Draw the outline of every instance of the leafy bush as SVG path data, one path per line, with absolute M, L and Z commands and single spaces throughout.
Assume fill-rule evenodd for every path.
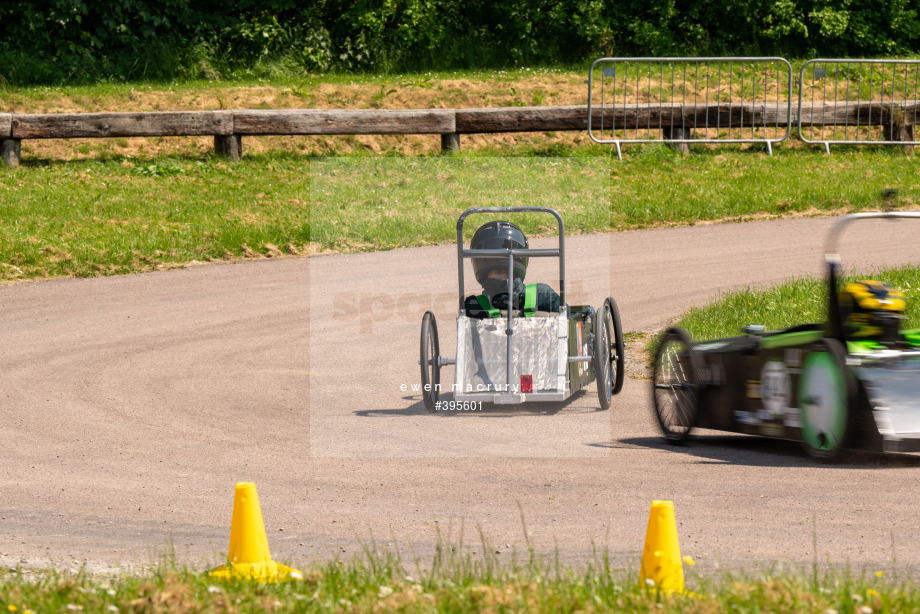
M 915 0 L 696 0 L 352 0 L 314 0 L 309 4 L 288 0 L 113 0 L 103 3 L 80 0 L 8 0 L 0 5 L 0 77 L 17 84 L 200 77 L 214 79 L 276 61 L 305 72 L 413 71 L 460 68 L 491 68 L 583 62 L 604 55 L 737 55 L 778 54 L 790 57 L 887 55 L 920 52 L 920 7 Z

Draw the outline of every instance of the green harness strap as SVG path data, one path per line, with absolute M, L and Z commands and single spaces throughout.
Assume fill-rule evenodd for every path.
M 525 285 L 524 304 L 523 311 L 524 317 L 531 317 L 535 316 L 537 297 L 537 284 Z M 475 297 L 483 311 L 487 313 L 490 318 L 496 318 L 501 317 L 500 310 L 492 307 L 488 298 L 484 295 L 479 295 Z
M 482 310 L 488 314 L 490 318 L 496 318 L 500 317 L 500 311 L 497 309 L 491 306 L 488 298 L 484 295 L 477 295 L 476 298 Z
M 525 291 L 523 312 L 525 317 L 532 317 L 535 315 L 537 298 L 537 284 L 525 285 Z

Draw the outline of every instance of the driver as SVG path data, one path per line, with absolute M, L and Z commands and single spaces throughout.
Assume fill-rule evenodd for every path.
M 469 317 L 482 319 L 501 316 L 499 310 L 508 309 L 508 264 L 507 257 L 471 258 L 476 279 L 483 287 L 483 294 L 466 297 L 465 304 L 466 313 Z M 515 309 L 521 309 L 521 315 L 528 316 L 537 311 L 559 312 L 560 297 L 550 286 L 541 283 L 524 286 L 524 282 L 529 258 L 515 255 L 513 262 L 512 299 L 511 303 Z M 514 224 L 506 221 L 493 221 L 483 225 L 475 232 L 470 245 L 470 249 L 503 249 L 508 248 L 528 249 L 528 241 L 521 229 Z
M 874 280 L 860 280 L 846 285 L 839 293 L 839 303 L 843 322 L 847 338 L 852 341 L 872 341 L 890 346 L 898 343 L 900 322 L 905 316 L 906 300 L 898 290 L 886 283 Z

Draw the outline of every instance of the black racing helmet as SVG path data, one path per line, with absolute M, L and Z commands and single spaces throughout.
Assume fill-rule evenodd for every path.
M 522 230 L 514 224 L 506 221 L 492 221 L 481 226 L 473 235 L 470 246 L 471 249 L 505 249 L 509 248 L 522 249 L 528 249 L 528 241 Z M 477 281 L 482 285 L 491 270 L 507 270 L 507 257 L 483 257 L 481 258 L 472 258 L 472 264 Z M 515 256 L 513 266 L 513 278 L 523 280 L 525 276 L 529 258 L 525 257 Z

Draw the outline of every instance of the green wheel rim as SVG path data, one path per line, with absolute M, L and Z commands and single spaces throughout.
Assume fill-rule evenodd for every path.
M 832 353 L 819 351 L 810 353 L 805 359 L 798 389 L 798 406 L 800 410 L 802 435 L 805 442 L 810 448 L 819 451 L 831 451 L 842 445 L 847 423 L 847 409 L 844 376 Z

